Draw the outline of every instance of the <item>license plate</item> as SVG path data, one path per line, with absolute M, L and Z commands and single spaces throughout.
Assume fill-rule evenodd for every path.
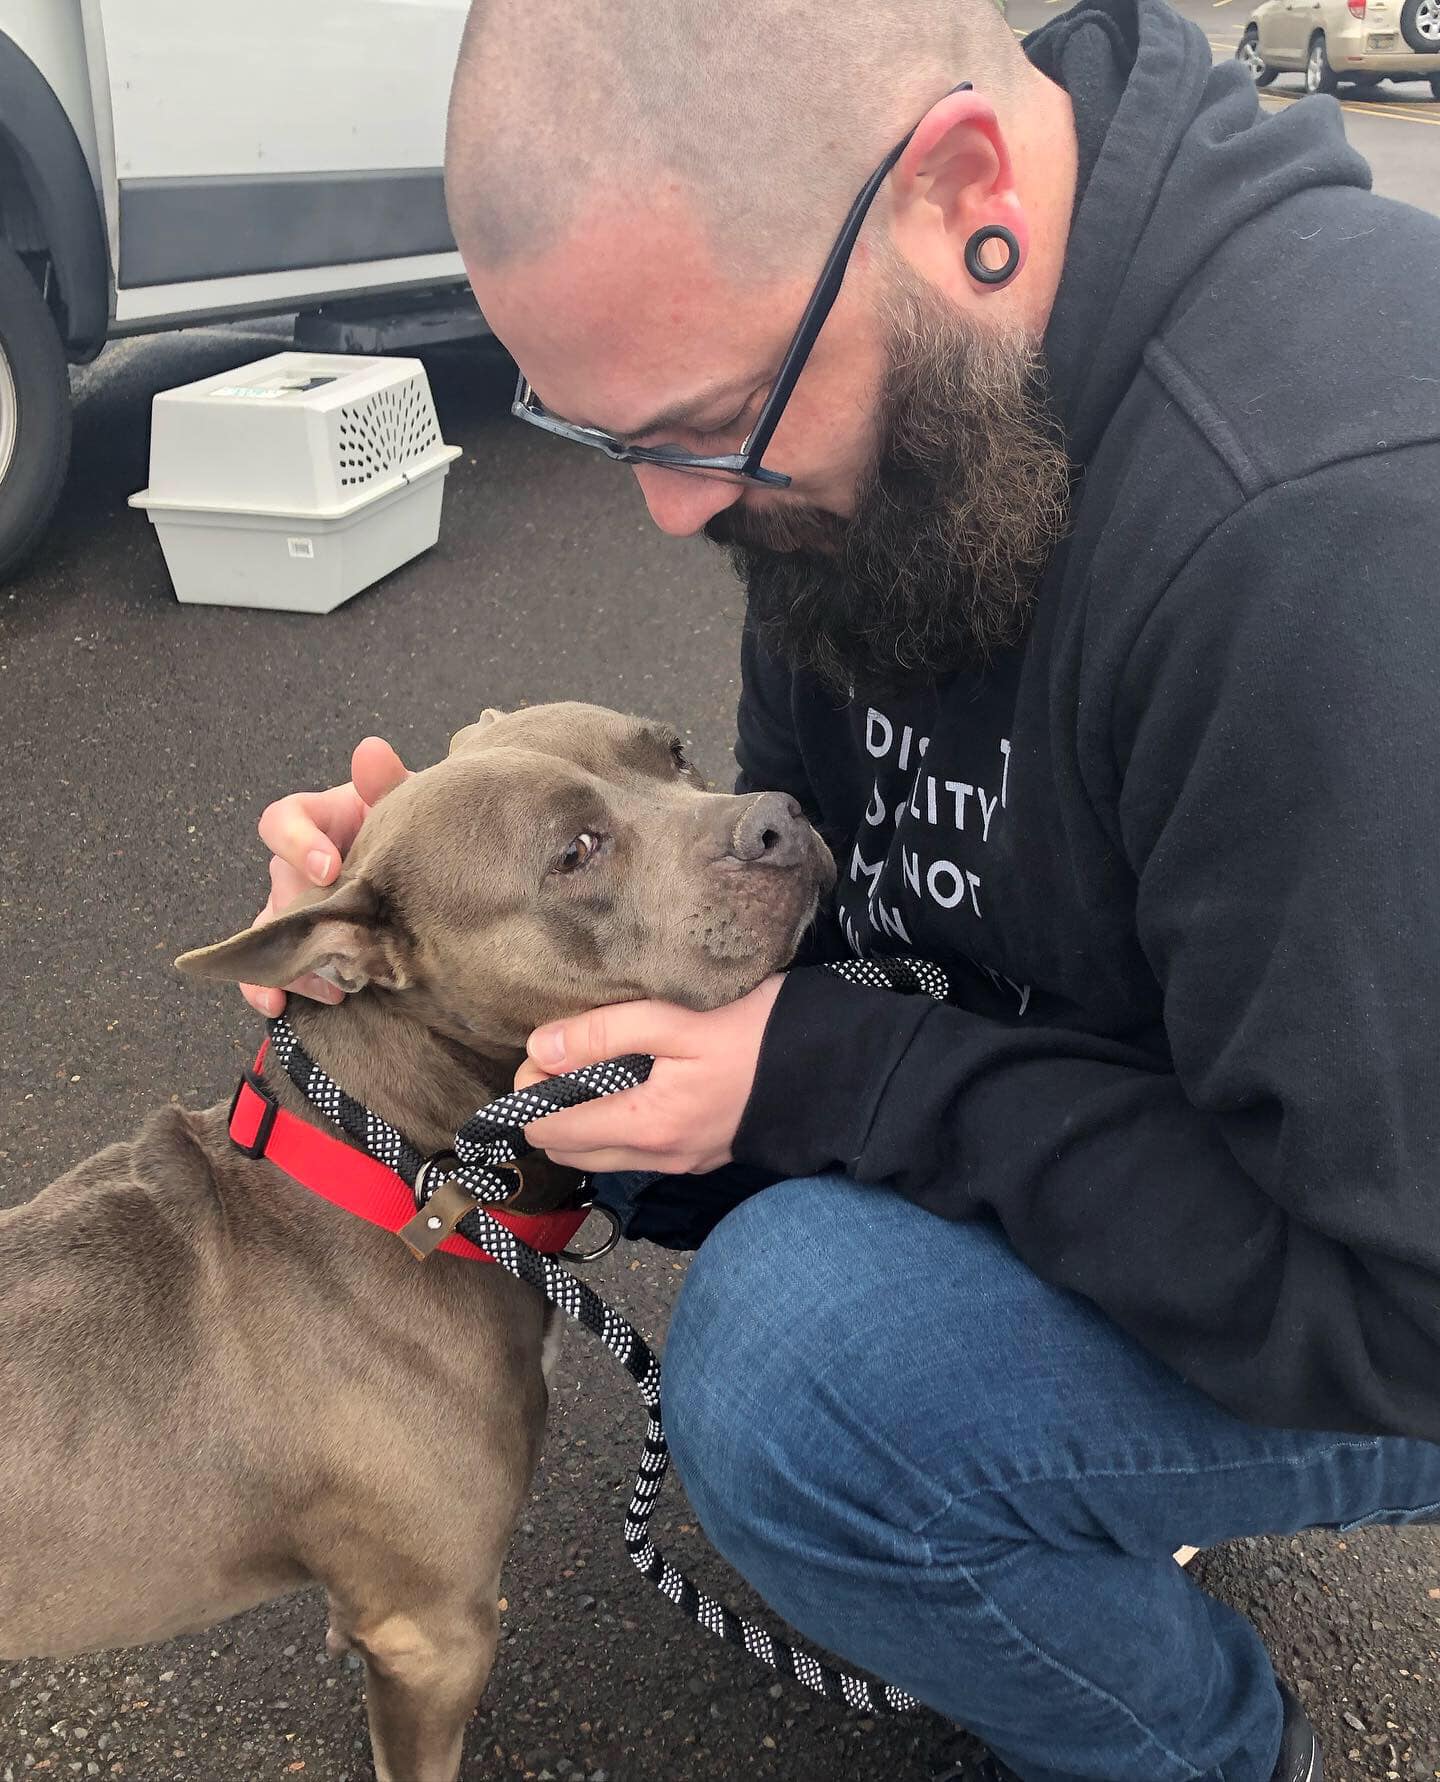
M 1393 32 L 1372 33 L 1367 36 L 1367 49 L 1377 51 L 1393 49 L 1397 41 L 1397 33 Z

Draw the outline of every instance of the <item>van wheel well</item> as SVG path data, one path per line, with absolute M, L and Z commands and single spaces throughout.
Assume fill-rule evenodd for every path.
M 53 265 L 40 217 L 16 157 L 8 145 L 0 140 L 0 239 L 7 243 L 25 266 L 62 333 L 65 319 Z

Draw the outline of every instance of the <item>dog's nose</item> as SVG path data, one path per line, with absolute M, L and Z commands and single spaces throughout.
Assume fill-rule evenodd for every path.
M 806 855 L 806 822 L 798 802 L 787 794 L 768 792 L 755 797 L 741 816 L 732 834 L 729 852 L 737 860 L 779 867 L 789 867 L 800 863 Z

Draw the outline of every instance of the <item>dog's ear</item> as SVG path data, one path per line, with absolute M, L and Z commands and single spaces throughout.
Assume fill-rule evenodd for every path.
M 178 970 L 191 976 L 281 988 L 303 974 L 315 973 L 349 993 L 371 985 L 393 990 L 407 989 L 414 981 L 407 939 L 389 918 L 381 898 L 365 879 L 357 878 L 326 891 L 316 891 L 312 900 L 265 924 L 247 930 L 217 944 L 189 951 L 174 961 Z
M 485 708 L 476 722 L 461 729 L 452 736 L 448 752 L 452 754 L 471 745 L 491 726 L 505 714 L 494 708 Z

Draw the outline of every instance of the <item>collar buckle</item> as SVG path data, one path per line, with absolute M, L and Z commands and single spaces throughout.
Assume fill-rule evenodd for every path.
M 253 1068 L 246 1067 L 231 1102 L 227 1119 L 227 1129 L 231 1142 L 246 1156 L 256 1161 L 264 1157 L 280 1108 L 279 1104 Z M 260 1101 L 263 1107 L 254 1133 L 248 1142 L 236 1134 L 236 1115 L 243 1095 L 247 1087 Z

